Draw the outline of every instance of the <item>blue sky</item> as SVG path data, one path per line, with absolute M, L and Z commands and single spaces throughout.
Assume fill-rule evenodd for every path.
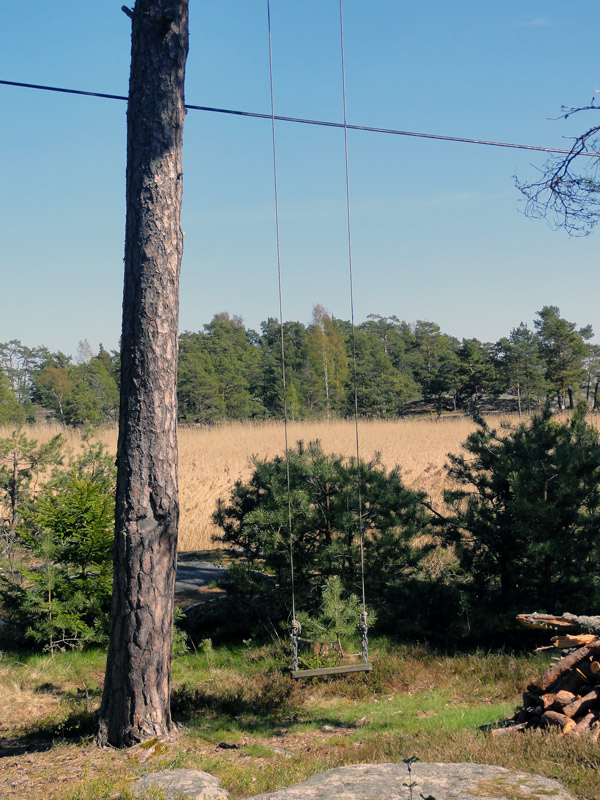
M 600 331 L 596 234 L 579 240 L 524 217 L 512 176 L 533 177 L 543 154 L 354 132 L 348 133 L 356 316 L 359 322 L 371 313 L 435 321 L 448 333 L 494 341 L 547 304 L 558 305 L 566 318 Z M 586 105 L 600 86 L 597 64 L 598 3 L 584 0 L 575 7 L 555 0 L 524 0 L 406 3 L 399 0 L 343 0 L 349 123 L 558 147 L 596 120 L 553 121 L 563 104 Z M 80 339 L 115 348 L 120 332 L 124 224 L 125 102 L 44 93 L 0 85 L 3 121 L 0 136 L 2 246 L 0 256 L 3 293 L 0 342 L 15 338 L 73 353 Z M 242 316 L 250 328 L 278 312 L 270 122 L 189 111 L 184 134 L 184 228 L 186 235 L 181 287 L 181 330 L 198 330 L 221 310 Z M 312 306 L 319 302 L 338 317 L 349 319 L 343 131 L 280 123 L 276 126 L 285 318 L 310 322 Z M 117 2 L 38 1 L 4 9 L 0 37 L 0 79 L 127 94 L 130 52 L 130 23 Z M 191 0 L 186 99 L 191 104 L 270 112 L 266 0 Z M 276 114 L 342 121 L 338 0 L 271 0 Z

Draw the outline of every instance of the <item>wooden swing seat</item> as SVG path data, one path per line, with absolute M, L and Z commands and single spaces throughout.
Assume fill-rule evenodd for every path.
M 370 672 L 374 666 L 370 663 L 342 665 L 333 667 L 298 670 L 291 670 L 291 678 L 305 678 L 353 673 L 364 672 Z

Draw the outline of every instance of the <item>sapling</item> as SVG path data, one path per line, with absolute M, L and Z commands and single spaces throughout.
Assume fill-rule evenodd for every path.
M 362 605 L 355 593 L 343 598 L 343 586 L 340 576 L 331 576 L 326 582 L 322 591 L 322 601 L 319 613 L 312 616 L 302 613 L 298 615 L 299 620 L 306 635 L 321 643 L 335 642 L 336 649 L 340 658 L 344 658 L 344 642 L 356 635 L 362 609 Z
M 86 445 L 87 449 L 80 457 L 72 459 L 68 470 L 57 472 L 38 494 L 21 512 L 22 521 L 18 529 L 19 542 L 24 552 L 24 562 L 15 574 L 0 575 L 0 599 L 5 625 L 2 632 L 4 639 L 15 644 L 23 644 L 28 640 L 44 645 L 51 652 L 69 647 L 79 647 L 86 643 L 101 643 L 105 640 L 108 627 L 112 582 L 112 558 L 114 515 L 114 470 L 102 445 Z

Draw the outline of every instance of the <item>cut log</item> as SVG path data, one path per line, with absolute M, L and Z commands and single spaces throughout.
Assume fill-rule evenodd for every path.
M 568 691 L 562 690 L 555 693 L 549 693 L 542 695 L 541 701 L 544 711 L 548 710 L 561 711 L 566 706 L 572 703 L 576 698 L 575 693 Z
M 571 718 L 582 715 L 590 710 L 600 702 L 600 688 L 595 688 L 585 695 L 575 700 L 563 708 L 563 712 L 566 716 Z
M 542 726 L 547 728 L 552 727 L 558 727 L 564 735 L 576 727 L 576 724 L 574 720 L 558 712 L 549 710 L 542 713 L 541 722 Z
M 556 693 L 545 693 L 540 699 L 541 704 L 544 712 L 551 709 L 555 701 L 556 697 Z M 559 708 L 554 710 L 560 710 Z
M 600 671 L 600 662 L 593 660 L 590 664 L 590 671 L 593 675 L 597 675 Z
M 599 637 L 595 634 L 579 634 L 575 635 L 565 635 L 553 637 L 551 640 L 554 646 L 558 648 L 565 649 L 576 647 L 580 647 L 593 641 Z
M 560 678 L 582 661 L 590 656 L 595 656 L 600 655 L 600 640 L 596 639 L 592 643 L 585 645 L 569 655 L 562 659 L 557 664 L 552 666 L 545 674 L 533 683 L 544 693 Z
M 571 692 L 565 690 L 561 690 L 556 693 L 555 703 L 562 708 L 575 700 L 575 695 Z
M 577 632 L 578 628 L 570 620 L 566 620 L 561 617 L 550 615 L 539 614 L 534 612 L 530 614 L 519 614 L 516 618 L 518 623 L 527 628 L 545 630 L 552 628 L 558 629 L 567 632 Z
M 495 737 L 503 736 L 509 734 L 517 732 L 524 730 L 527 726 L 527 722 L 524 722 L 516 724 L 498 728 L 494 728 L 490 730 L 491 735 Z
M 597 717 L 597 713 L 590 711 L 577 720 L 574 728 L 569 733 L 569 735 L 579 738 L 591 731 L 592 723 L 596 721 Z

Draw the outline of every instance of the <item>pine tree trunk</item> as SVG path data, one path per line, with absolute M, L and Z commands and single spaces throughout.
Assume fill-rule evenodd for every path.
M 179 273 L 182 251 L 180 222 L 182 183 L 182 140 L 184 116 L 184 78 L 188 44 L 188 0 L 137 0 L 132 20 L 132 58 L 129 97 L 126 189 L 127 209 L 121 362 L 122 366 L 115 535 L 115 556 L 111 633 L 103 696 L 99 717 L 98 742 L 123 747 L 148 738 L 167 736 L 173 727 L 170 711 L 170 657 L 178 520 L 176 397 Z

